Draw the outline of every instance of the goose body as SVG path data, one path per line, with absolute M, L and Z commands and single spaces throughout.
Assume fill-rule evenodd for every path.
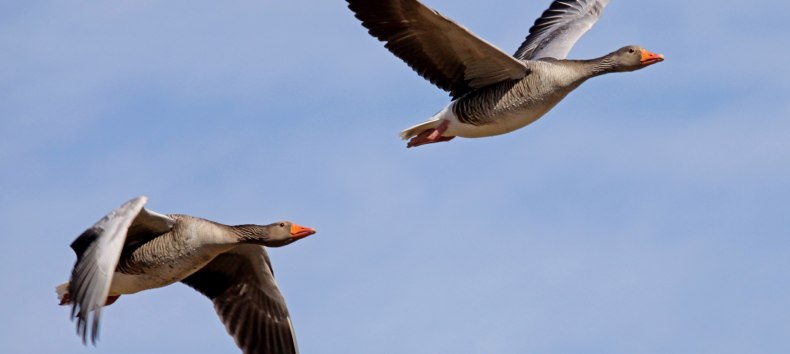
M 244 353 L 297 353 L 296 343 L 285 302 L 274 280 L 270 262 L 264 246 L 280 247 L 312 234 L 316 231 L 286 221 L 267 225 L 241 225 L 231 226 L 191 216 L 178 214 L 164 215 L 145 209 L 147 198 L 142 196 L 133 199 L 110 212 L 76 239 L 71 245 L 78 258 L 69 281 L 56 287 L 62 305 L 72 305 L 72 318 L 77 318 L 77 332 L 86 342 L 88 337 L 95 343 L 98 337 L 99 321 L 102 308 L 115 302 L 119 296 L 182 282 L 194 288 L 211 299 L 219 316 Z
M 609 0 L 555 0 L 530 29 L 529 34 L 514 56 L 510 56 L 472 33 L 462 26 L 415 0 L 383 0 L 379 1 L 347 0 L 350 8 L 374 37 L 385 42 L 387 48 L 425 78 L 440 88 L 450 92 L 453 99 L 449 104 L 425 122 L 408 128 L 400 134 L 403 139 L 410 139 L 408 147 L 450 140 L 456 136 L 475 138 L 504 134 L 528 125 L 545 114 L 571 92 L 589 78 L 611 72 L 634 71 L 663 60 L 663 56 L 652 53 L 638 46 L 627 46 L 597 59 L 587 60 L 564 60 L 575 43 L 600 17 Z
M 118 265 L 113 275 L 109 291 L 109 296 L 131 294 L 141 291 L 166 286 L 184 279 L 201 269 L 220 254 L 234 248 L 236 244 L 228 243 L 229 236 L 223 236 L 227 231 L 211 221 L 185 215 L 166 215 L 174 220 L 173 229 L 146 243 L 124 249 Z
M 484 87 L 453 100 L 436 115 L 430 118 L 426 123 L 439 122 L 446 119 L 450 122 L 443 135 L 476 138 L 503 134 L 516 130 L 533 122 L 545 114 L 573 90 L 587 79 L 582 71 L 566 65 L 559 65 L 551 61 L 532 61 L 527 63 L 531 74 L 519 80 L 511 80 Z M 424 123 L 404 131 L 401 136 L 405 139 L 415 136 L 425 128 Z

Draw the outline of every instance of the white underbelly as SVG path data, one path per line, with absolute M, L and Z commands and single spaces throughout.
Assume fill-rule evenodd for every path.
M 511 132 L 532 123 L 544 115 L 550 108 L 542 110 L 528 110 L 504 113 L 490 118 L 491 123 L 478 126 L 459 122 L 457 119 L 453 119 L 445 134 L 447 136 L 459 136 L 469 138 L 475 138 L 499 135 Z

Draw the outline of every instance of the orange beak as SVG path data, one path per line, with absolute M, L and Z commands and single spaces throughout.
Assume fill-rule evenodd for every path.
M 664 55 L 660 54 L 653 53 L 642 48 L 641 53 L 641 58 L 640 63 L 643 65 L 650 65 L 664 60 Z
M 317 230 L 307 227 L 305 227 L 295 224 L 292 223 L 290 233 L 292 237 L 297 239 L 309 236 L 317 232 L 315 231 Z

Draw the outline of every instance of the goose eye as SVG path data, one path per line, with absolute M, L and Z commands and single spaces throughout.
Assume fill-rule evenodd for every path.
M 636 51 L 632 48 L 631 48 L 627 51 L 631 54 L 632 54 Z
M 279 226 L 281 227 L 285 227 L 285 223 L 280 223 Z

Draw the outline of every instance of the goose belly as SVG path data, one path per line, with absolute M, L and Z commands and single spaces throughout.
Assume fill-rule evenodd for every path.
M 504 112 L 488 117 L 490 122 L 480 125 L 475 125 L 461 122 L 456 120 L 448 129 L 446 135 L 455 136 L 459 136 L 467 138 L 475 138 L 493 136 L 508 133 L 521 128 L 532 123 L 541 117 L 551 109 L 553 105 L 548 107 L 540 109 L 531 109 L 519 111 L 512 111 Z
M 144 290 L 162 287 L 180 281 L 189 276 L 203 267 L 213 259 L 215 255 L 200 255 L 187 261 L 182 259 L 177 262 L 163 262 L 152 265 L 147 265 L 142 272 L 136 273 L 125 272 L 116 270 L 113 276 L 110 288 L 110 295 L 132 294 Z
M 475 91 L 451 103 L 452 116 L 450 117 L 451 123 L 446 134 L 470 138 L 493 136 L 511 132 L 532 123 L 544 115 L 563 99 L 566 95 L 579 84 L 573 83 L 561 83 L 542 80 L 533 81 L 523 80 L 515 83 L 511 82 Z

